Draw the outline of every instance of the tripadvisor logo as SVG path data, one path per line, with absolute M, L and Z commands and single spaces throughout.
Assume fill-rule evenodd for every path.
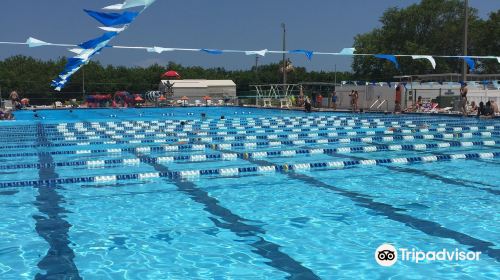
M 379 265 L 388 267 L 394 265 L 397 261 L 398 257 L 396 248 L 393 246 L 389 244 L 382 244 L 376 249 L 375 254 L 375 259 Z
M 385 243 L 379 246 L 375 251 L 375 259 L 378 264 L 382 266 L 389 267 L 395 264 L 398 260 L 400 261 L 418 263 L 422 262 L 443 261 L 453 262 L 466 261 L 479 261 L 481 252 L 466 251 L 462 251 L 458 249 L 452 250 L 443 249 L 438 251 L 422 251 L 414 249 L 414 248 L 410 250 L 405 248 L 396 249 L 393 245 Z

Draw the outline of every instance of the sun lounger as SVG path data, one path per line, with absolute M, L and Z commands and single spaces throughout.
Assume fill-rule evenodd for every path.
M 13 106 L 12 101 L 8 100 L 4 100 L 4 106 L 6 110 L 12 110 L 13 108 Z
M 290 99 L 286 98 L 282 98 L 284 99 L 280 99 L 280 107 L 283 108 L 290 108 L 291 106 L 291 104 Z
M 263 107 L 272 107 L 271 100 L 272 99 L 266 98 L 264 99 L 263 100 Z

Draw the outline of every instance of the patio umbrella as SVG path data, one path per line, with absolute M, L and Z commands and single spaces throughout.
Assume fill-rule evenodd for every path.
M 208 96 L 204 96 L 203 99 L 205 100 L 207 107 L 208 105 L 208 100 L 212 100 L 212 98 L 211 97 L 207 95 Z
M 180 79 L 181 77 L 179 73 L 175 71 L 171 70 L 166 72 L 160 77 L 164 78 L 164 77 L 172 79 Z
M 157 99 L 160 101 L 165 101 L 168 99 L 164 96 L 162 95 Z
M 134 98 L 135 103 L 136 102 L 144 102 L 144 99 L 138 95 Z
M 185 101 L 188 101 L 190 99 L 186 96 L 182 96 L 180 99 L 182 100 L 183 107 L 185 105 Z

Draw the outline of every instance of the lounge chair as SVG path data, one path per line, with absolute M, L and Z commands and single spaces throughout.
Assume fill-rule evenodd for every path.
M 13 108 L 13 106 L 12 101 L 8 100 L 4 100 L 4 108 L 7 110 L 12 110 Z
M 290 99 L 286 98 L 282 98 L 284 99 L 280 99 L 280 108 L 290 108 L 292 104 L 291 105 Z
M 438 109 L 439 104 L 437 103 L 430 103 L 430 107 L 424 108 L 423 112 L 428 113 L 438 113 L 439 111 L 439 107 Z
M 450 113 L 453 108 L 454 107 L 446 107 L 444 108 L 438 108 L 437 111 L 439 113 Z

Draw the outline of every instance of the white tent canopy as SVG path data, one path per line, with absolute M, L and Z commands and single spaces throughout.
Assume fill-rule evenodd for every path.
M 193 99 L 200 98 L 204 96 L 209 96 L 213 98 L 232 97 L 236 97 L 236 84 L 231 80 L 211 80 L 195 79 L 191 80 L 187 79 L 188 80 L 162 80 L 159 86 L 159 90 L 166 93 L 166 86 L 167 82 L 173 84 L 174 98 L 178 98 L 184 96 L 186 96 Z

